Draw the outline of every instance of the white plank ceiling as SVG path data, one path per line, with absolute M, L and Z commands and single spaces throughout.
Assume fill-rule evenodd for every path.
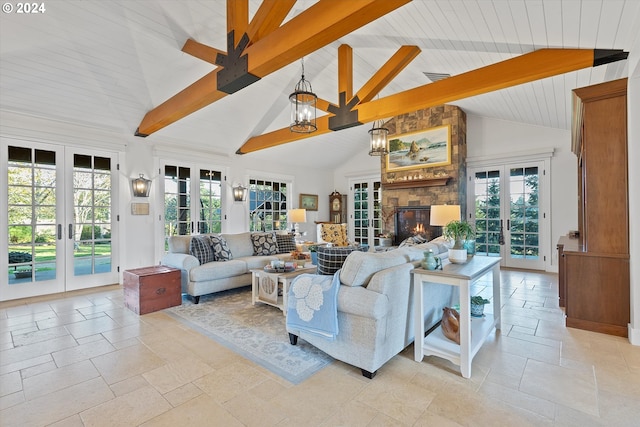
M 111 1 L 107 0 L 64 1 L 47 0 L 45 13 L 26 15 L 7 13 L 0 14 L 0 109 L 132 135 L 147 112 L 212 70 L 213 66 L 180 51 L 187 37 L 220 49 L 226 50 L 226 13 L 224 0 Z M 424 72 L 458 74 L 544 47 L 619 49 L 629 51 L 640 29 L 640 0 L 416 0 L 304 58 L 306 77 L 319 97 L 337 103 L 337 47 L 345 42 L 354 49 L 354 90 L 358 90 L 402 44 L 417 45 L 423 52 L 380 93 L 381 97 L 430 83 Z M 251 136 L 288 126 L 289 116 L 288 96 L 300 76 L 300 62 L 296 62 L 144 139 L 151 144 L 179 144 L 185 148 L 231 156 Z M 571 89 L 628 76 L 627 61 L 621 61 L 453 102 L 468 113 L 552 128 L 570 129 Z M 369 123 L 365 125 L 250 154 L 260 160 L 292 158 L 301 166 L 332 168 L 359 151 L 368 149 Z M 316 2 L 298 0 L 288 19 Z M 250 0 L 250 15 L 254 14 L 261 2 Z

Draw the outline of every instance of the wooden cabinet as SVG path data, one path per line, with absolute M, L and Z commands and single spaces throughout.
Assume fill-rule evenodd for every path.
M 135 269 L 124 270 L 123 277 L 124 303 L 126 307 L 138 314 L 142 315 L 164 309 L 170 307 L 181 305 L 182 300 L 181 291 L 181 273 L 179 269 L 172 268 L 164 266 L 153 266 Z
M 574 115 L 572 148 L 578 159 L 578 181 L 579 197 L 578 216 L 579 236 L 577 241 L 568 245 L 566 240 L 558 242 L 560 298 L 566 308 L 567 326 L 627 337 L 627 328 L 630 318 L 629 235 L 627 164 L 627 79 L 614 81 L 574 90 Z

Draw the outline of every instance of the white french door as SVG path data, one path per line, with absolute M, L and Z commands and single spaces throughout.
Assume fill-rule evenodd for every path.
M 477 232 L 476 239 L 476 250 L 478 254 L 489 256 L 501 256 L 503 260 L 501 265 L 507 267 L 544 270 L 546 259 L 546 205 L 542 196 L 547 197 L 544 178 L 545 170 L 544 161 L 535 161 L 469 169 L 469 213 L 470 221 L 475 224 Z
M 349 182 L 350 191 L 349 198 L 350 203 L 349 210 L 350 210 L 349 235 L 350 240 L 357 242 L 364 245 L 375 246 L 379 244 L 379 235 L 382 231 L 383 224 L 382 219 L 381 206 L 382 190 L 379 178 L 372 178 L 370 179 L 354 179 Z
M 118 283 L 116 255 L 117 222 L 113 221 L 117 188 L 115 184 L 117 155 L 109 153 L 86 152 L 54 145 L 12 140 L 2 138 L 0 162 L 4 185 L 0 189 L 0 197 L 6 203 L 0 214 L 0 227 L 6 231 L 9 240 L 0 247 L 0 266 L 4 272 L 4 279 L 0 281 L 0 301 L 54 293 L 109 284 Z

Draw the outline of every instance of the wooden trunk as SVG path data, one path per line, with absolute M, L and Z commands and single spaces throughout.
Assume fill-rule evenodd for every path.
M 182 300 L 181 291 L 181 274 L 179 269 L 162 266 L 153 266 L 129 270 L 125 270 L 123 274 L 124 296 L 124 300 L 125 306 L 136 313 L 141 315 L 160 310 L 170 307 L 180 305 Z

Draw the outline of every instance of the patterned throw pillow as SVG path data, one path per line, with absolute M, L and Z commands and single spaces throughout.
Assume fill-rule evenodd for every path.
M 348 246 L 348 241 L 346 229 L 346 224 L 322 224 L 321 231 L 321 238 L 323 241 L 332 243 L 337 246 Z
M 215 258 L 211 243 L 209 236 L 203 235 L 198 235 L 191 238 L 189 252 L 192 256 L 196 257 L 201 265 L 210 262 L 215 261 Z
M 278 253 L 288 253 L 292 252 L 296 250 L 295 238 L 294 234 L 289 233 L 287 234 L 276 234 L 276 237 L 278 249 Z
M 366 248 L 362 247 L 354 247 L 351 246 L 347 247 L 318 247 L 317 251 L 318 263 L 318 268 L 317 273 L 324 275 L 332 275 L 341 268 L 345 260 L 350 253 L 354 251 L 366 251 Z
M 217 261 L 225 261 L 233 259 L 233 256 L 226 241 L 222 236 L 215 235 L 210 236 L 211 244 L 215 257 Z
M 274 255 L 278 253 L 278 246 L 276 238 L 273 233 L 252 233 L 251 236 L 254 251 L 254 255 Z

